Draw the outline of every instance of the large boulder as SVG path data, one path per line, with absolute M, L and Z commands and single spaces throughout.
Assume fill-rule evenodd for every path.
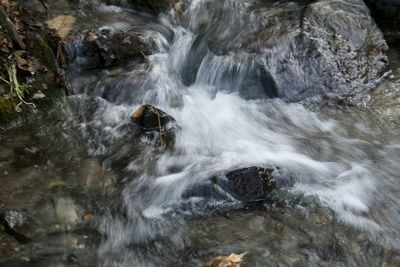
M 197 34 L 190 51 L 199 51 L 194 58 L 188 57 L 185 67 L 184 80 L 186 84 L 201 83 L 205 72 L 200 67 L 214 65 L 219 68 L 226 66 L 226 70 L 219 70 L 226 76 L 240 76 L 231 72 L 240 69 L 224 63 L 224 57 L 228 63 L 237 60 L 242 61 L 234 64 L 240 66 L 245 64 L 252 66 L 254 70 L 262 68 L 265 70 L 249 81 L 260 80 L 259 85 L 263 86 L 267 97 L 276 96 L 283 98 L 287 101 L 297 101 L 320 95 L 348 95 L 373 88 L 380 82 L 388 63 L 386 55 L 387 45 L 380 30 L 371 16 L 368 8 L 362 0 L 342 0 L 254 1 L 239 1 L 210 1 L 209 5 L 198 5 L 188 10 L 188 26 Z M 246 89 L 247 81 L 242 87 Z
M 241 202 L 245 203 L 262 202 L 266 200 L 269 194 L 275 190 L 288 186 L 292 186 L 293 182 L 292 178 L 286 174 L 283 174 L 282 170 L 278 168 L 269 168 L 254 166 L 250 167 L 233 170 L 225 172 L 195 184 L 183 193 L 183 198 L 201 197 L 207 200 L 214 199 L 237 203 Z

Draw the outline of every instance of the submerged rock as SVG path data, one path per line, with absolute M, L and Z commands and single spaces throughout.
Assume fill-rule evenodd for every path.
M 292 178 L 286 175 L 280 174 L 279 168 L 268 168 L 253 166 L 252 167 L 244 168 L 231 171 L 213 177 L 193 186 L 183 194 L 183 198 L 198 197 L 202 197 L 206 199 L 223 199 L 229 202 L 256 202 L 265 200 L 269 193 L 270 193 L 274 190 L 287 186 L 292 186 L 293 182 Z

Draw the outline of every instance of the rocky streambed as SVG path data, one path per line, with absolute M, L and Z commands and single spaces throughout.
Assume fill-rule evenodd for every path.
M 65 53 L 68 95 L 57 99 L 49 108 L 38 106 L 38 112 L 1 128 L 0 145 L 0 266 L 202 266 L 221 266 L 223 261 L 231 260 L 236 266 L 289 266 L 396 266 L 400 263 L 399 134 L 399 51 L 395 41 L 388 37 L 375 6 L 360 0 L 328 1 L 235 1 L 71 1 L 22 1 L 23 7 L 38 15 L 36 19 L 54 30 L 62 40 Z M 228 260 L 219 256 L 234 253 Z

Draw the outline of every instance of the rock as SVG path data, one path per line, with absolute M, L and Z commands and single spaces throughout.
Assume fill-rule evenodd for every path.
M 32 238 L 35 233 L 36 224 L 32 218 L 26 214 L 22 212 L 16 211 L 4 211 L 0 216 L 0 223 L 4 225 L 5 231 L 14 237 L 18 242 L 25 243 L 29 242 Z
M 192 8 L 187 12 L 193 12 L 197 18 L 203 18 L 200 23 L 195 21 L 188 23 L 197 38 L 193 43 L 190 52 L 200 50 L 184 64 L 184 84 L 188 85 L 199 81 L 199 69 L 202 65 L 221 64 L 221 58 L 239 59 L 238 67 L 251 60 L 249 64 L 258 65 L 265 70 L 249 81 L 258 81 L 268 94 L 261 97 L 279 97 L 290 102 L 294 102 L 322 95 L 349 95 L 372 89 L 380 82 L 388 64 L 386 53 L 388 48 L 381 32 L 372 18 L 369 10 L 362 0 L 307 0 L 302 1 L 259 1 L 249 6 L 241 1 L 224 5 L 225 2 L 212 3 L 212 9 L 201 6 Z M 223 71 L 235 78 L 235 73 L 230 69 L 231 65 L 227 64 Z M 212 55 L 216 55 L 213 62 L 203 62 L 201 61 L 213 59 Z M 242 86 L 246 91 L 246 83 Z
M 32 33 L 28 33 L 27 39 L 27 43 L 30 49 L 29 50 L 29 54 L 40 60 L 41 63 L 50 71 L 56 73 L 58 73 L 59 69 L 60 68 L 56 57 L 52 49 L 49 45 L 40 35 Z
M 87 32 L 84 37 L 79 33 L 71 33 L 68 37 L 66 47 L 68 58 L 70 63 L 84 69 L 91 69 L 110 66 L 121 62 L 128 59 L 137 59 L 142 61 L 146 55 L 150 53 L 151 44 L 146 43 L 141 37 L 140 34 L 134 31 L 120 32 L 112 34 L 108 31 L 102 30 L 91 32 Z
M 213 177 L 191 187 L 183 194 L 183 198 L 198 197 L 202 197 L 208 199 L 223 199 L 231 203 L 242 202 L 246 203 L 251 202 L 256 202 L 265 200 L 268 194 L 277 189 L 287 186 L 292 186 L 293 182 L 292 178 L 285 174 L 281 174 L 280 168 L 266 168 L 253 166 L 253 167 L 244 168 L 227 172 Z
M 258 167 L 250 167 L 233 171 L 232 171 L 223 176 L 224 177 L 215 178 L 215 183 L 217 184 L 226 191 L 231 193 L 235 198 L 240 200 L 247 201 L 261 198 L 276 188 L 276 183 L 272 176 L 273 169 L 266 169 Z
M 131 120 L 140 127 L 145 134 L 152 136 L 158 136 L 160 140 L 161 146 L 169 146 L 173 145 L 175 137 L 175 130 L 178 128 L 177 123 L 174 118 L 161 110 L 149 104 L 141 105 L 131 116 Z

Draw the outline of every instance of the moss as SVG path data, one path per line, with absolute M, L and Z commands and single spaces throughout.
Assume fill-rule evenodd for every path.
M 16 117 L 16 111 L 15 111 L 13 103 L 11 101 L 0 96 L 0 125 L 6 124 Z
M 50 47 L 44 40 L 42 37 L 36 34 L 29 34 L 28 36 L 28 40 L 31 50 L 30 48 L 29 54 L 40 60 L 42 64 L 44 64 L 48 70 L 55 73 L 58 72 L 59 68 L 56 57 L 55 56 L 52 49 Z

